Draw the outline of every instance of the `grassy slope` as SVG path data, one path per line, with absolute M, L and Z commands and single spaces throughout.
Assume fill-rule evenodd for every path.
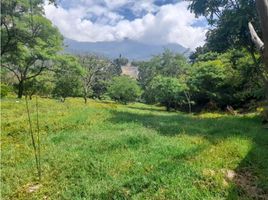
M 81 99 L 70 99 L 63 103 L 42 99 L 40 105 L 42 137 L 42 153 L 43 179 L 40 188 L 33 192 L 29 192 L 29 188 L 35 184 L 35 173 L 34 160 L 26 118 L 25 105 L 23 101 L 18 102 L 14 99 L 2 100 L 2 107 L 1 166 L 2 170 L 1 179 L 2 199 L 164 199 L 250 199 L 256 193 L 261 196 L 268 188 L 268 132 L 260 126 L 260 119 L 254 115 L 240 116 L 228 116 L 213 114 L 194 116 L 177 113 L 167 113 L 160 108 L 139 104 L 121 105 L 91 101 L 86 107 Z M 238 178 L 228 179 L 227 174 L 235 170 Z M 34 101 L 30 101 L 31 109 L 34 112 Z

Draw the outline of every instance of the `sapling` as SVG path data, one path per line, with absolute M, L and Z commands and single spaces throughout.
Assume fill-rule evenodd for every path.
M 41 176 L 40 153 L 40 144 L 39 125 L 38 108 L 38 102 L 36 98 L 36 105 L 37 113 L 36 111 L 37 117 L 37 121 L 36 119 L 37 127 L 37 143 L 35 140 L 33 128 L 31 117 L 30 113 L 28 100 L 27 96 L 25 96 L 26 106 L 27 113 L 28 117 L 29 129 L 30 134 L 33 148 L 34 152 L 35 159 L 37 172 L 38 174 L 38 178 L 40 182 L 41 180 Z

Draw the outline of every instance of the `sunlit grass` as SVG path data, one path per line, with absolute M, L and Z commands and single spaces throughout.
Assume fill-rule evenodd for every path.
M 251 199 L 252 197 L 246 190 L 233 179 L 226 177 L 228 170 L 236 173 L 249 172 L 252 176 L 252 183 L 265 192 L 268 188 L 268 131 L 262 128 L 260 120 L 256 114 L 248 115 L 229 116 L 225 114 L 209 113 L 198 115 L 190 115 L 174 112 L 168 113 L 161 107 L 151 106 L 138 103 L 126 105 L 122 105 L 112 102 L 90 101 L 86 106 L 82 99 L 74 98 L 67 99 L 65 103 L 50 99 L 40 99 L 40 123 L 41 131 L 43 179 L 36 189 L 30 190 L 37 182 L 33 153 L 29 134 L 24 101 L 10 98 L 1 102 L 2 133 L 1 138 L 1 190 L 3 199 Z M 33 121 L 35 118 L 33 100 L 30 104 Z

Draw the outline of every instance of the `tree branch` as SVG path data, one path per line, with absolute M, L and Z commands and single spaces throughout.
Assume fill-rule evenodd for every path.
M 7 34 L 7 40 L 5 44 L 3 46 L 2 44 L 1 52 L 1 56 L 5 53 L 9 45 L 11 38 L 10 33 L 8 27 L 5 22 L 1 23 L 3 24 L 6 30 Z
M 31 76 L 27 77 L 25 77 L 25 80 L 27 80 L 35 77 L 39 75 L 46 67 L 45 65 L 44 67 L 44 61 L 42 61 L 42 65 L 37 73 Z
M 3 67 L 9 70 L 10 71 L 17 77 L 18 81 L 20 81 L 21 80 L 19 76 L 19 73 L 18 75 L 15 69 L 13 69 L 7 65 L 3 64 L 2 63 L 2 67 Z

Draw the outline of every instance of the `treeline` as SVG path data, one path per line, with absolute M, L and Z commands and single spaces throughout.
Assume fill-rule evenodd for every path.
M 268 122 L 268 50 L 267 17 L 268 9 L 267 0 L 224 0 L 214 1 L 190 0 L 188 9 L 198 17 L 200 16 L 205 17 L 210 27 L 206 37 L 206 42 L 204 46 L 197 48 L 195 52 L 191 57 L 193 61 L 201 55 L 211 52 L 219 54 L 227 54 L 235 49 L 238 52 L 246 53 L 248 59 L 243 59 L 246 61 L 243 78 L 249 78 L 244 80 L 244 84 L 240 86 L 238 84 L 234 92 L 236 99 L 241 100 L 241 103 L 234 101 L 233 103 L 238 106 L 243 106 L 247 101 L 254 105 L 254 101 L 249 101 L 253 95 L 260 99 L 264 100 L 262 104 L 263 113 L 265 121 Z M 248 89 L 247 96 L 243 95 L 239 90 L 242 86 Z M 230 60 L 233 66 L 237 66 L 236 56 Z M 237 84 L 237 79 L 231 80 L 231 84 Z
M 160 55 L 155 57 L 149 61 L 139 63 L 140 74 L 139 75 L 139 83 L 144 91 L 143 98 L 146 102 L 158 102 L 166 106 L 167 110 L 174 109 L 182 109 L 191 111 L 192 108 L 197 111 L 204 109 L 219 110 L 223 110 L 230 106 L 237 108 L 244 108 L 248 109 L 257 105 L 256 103 L 264 98 L 264 91 L 262 74 L 259 66 L 256 66 L 250 54 L 244 49 L 239 50 L 233 49 L 224 53 L 208 52 L 201 54 L 197 56 L 189 62 L 182 56 L 167 51 Z M 258 54 L 255 58 L 259 59 Z
M 129 61 L 120 57 L 112 61 L 107 59 L 91 55 L 75 56 L 64 54 L 63 38 L 57 28 L 53 26 L 51 22 L 44 17 L 44 13 L 43 6 L 46 1 L 38 0 L 3 0 L 1 3 L 1 97 L 6 96 L 8 92 L 16 92 L 18 98 L 22 98 L 23 94 L 30 97 L 35 94 L 52 97 L 60 97 L 63 102 L 67 96 L 82 96 L 86 102 L 88 97 L 100 98 L 106 92 L 113 78 L 121 74 L 121 65 L 125 64 Z M 58 1 L 50 0 L 49 3 L 56 3 Z
M 147 103 L 158 103 L 165 106 L 169 110 L 199 111 L 203 109 L 216 110 L 224 110 L 228 106 L 235 108 L 247 109 L 254 108 L 258 102 L 264 99 L 264 85 L 260 66 L 256 66 L 249 52 L 244 49 L 239 50 L 233 49 L 224 53 L 208 52 L 197 55 L 190 60 L 179 54 L 175 54 L 168 50 L 160 55 L 154 56 L 150 61 L 136 62 L 131 63 L 139 68 L 139 73 L 137 81 L 130 77 L 121 75 L 121 66 L 128 64 L 128 59 L 120 57 L 114 60 L 111 60 L 93 55 L 82 55 L 78 56 L 68 55 L 59 55 L 52 67 L 41 74 L 24 82 L 24 94 L 30 97 L 35 94 L 43 96 L 60 98 L 63 102 L 66 97 L 83 97 L 86 104 L 88 98 L 107 99 L 112 99 L 124 103 L 135 101 L 139 101 Z M 7 70 L 2 69 L 2 81 L 11 86 L 19 93 L 18 83 L 12 73 Z M 259 60 L 259 56 L 256 54 L 256 59 Z
M 16 78 L 15 74 L 4 68 L 1 70 L 2 74 L 2 87 L 1 96 L 6 96 L 8 91 L 11 92 L 16 93 L 18 98 L 21 98 L 22 94 L 29 97 L 31 99 L 33 95 L 37 95 L 47 97 L 57 98 L 64 102 L 67 97 L 83 97 L 86 104 L 88 98 L 105 99 L 110 99 L 112 98 L 121 102 L 136 101 L 131 97 L 125 97 L 127 100 L 122 97 L 117 97 L 114 91 L 119 83 L 120 82 L 124 83 L 121 92 L 129 84 L 134 84 L 134 86 L 138 87 L 136 80 L 134 80 L 129 77 L 120 77 L 122 72 L 121 67 L 129 61 L 125 58 L 119 57 L 119 58 L 112 60 L 102 57 L 94 55 L 81 55 L 77 56 L 65 54 L 61 54 L 54 60 L 51 67 L 43 71 L 39 74 L 23 81 L 23 86 Z M 141 94 L 139 90 L 137 94 Z M 124 91 L 125 94 L 129 91 Z M 128 89 L 131 91 L 132 87 Z M 138 96 L 133 94 L 131 96 Z
M 25 95 L 31 96 L 35 94 L 44 96 L 61 98 L 62 102 L 67 97 L 83 97 L 86 104 L 88 98 L 111 99 L 124 103 L 132 101 L 139 101 L 147 103 L 157 103 L 166 106 L 167 110 L 174 109 L 178 110 L 197 111 L 205 109 L 218 110 L 224 110 L 227 106 L 235 108 L 248 109 L 256 107 L 258 102 L 264 100 L 268 74 L 260 56 L 251 40 L 247 25 L 248 21 L 258 22 L 256 10 L 252 9 L 255 1 L 235 1 L 235 5 L 231 4 L 233 1 L 218 1 L 222 3 L 210 5 L 210 3 L 200 4 L 199 0 L 190 1 L 190 8 L 197 16 L 204 15 L 213 27 L 207 34 L 206 44 L 202 47 L 198 47 L 189 59 L 181 55 L 175 54 L 167 50 L 160 55 L 154 56 L 151 60 L 142 62 L 132 62 L 139 70 L 139 75 L 137 80 L 121 75 L 121 66 L 127 64 L 128 60 L 122 57 L 112 60 L 93 55 L 82 55 L 76 56 L 63 53 L 63 38 L 59 32 L 43 14 L 43 1 L 3 0 L 1 10 L 1 96 L 5 96 L 9 90 L 17 93 L 18 99 Z M 256 29 L 259 34 L 260 28 L 256 25 Z M 219 17 L 214 17 L 216 12 Z

